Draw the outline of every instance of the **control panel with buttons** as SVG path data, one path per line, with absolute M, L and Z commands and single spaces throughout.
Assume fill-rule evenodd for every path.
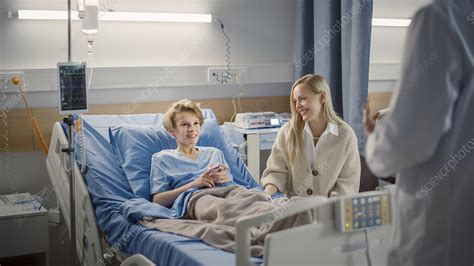
M 368 192 L 352 196 L 341 197 L 336 203 L 336 226 L 339 231 L 344 232 L 348 232 L 368 229 L 369 228 L 390 224 L 392 223 L 392 203 L 391 194 L 388 192 Z

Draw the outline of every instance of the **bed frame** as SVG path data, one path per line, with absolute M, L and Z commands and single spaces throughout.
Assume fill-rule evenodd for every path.
M 284 230 L 269 234 L 265 238 L 264 257 L 264 265 L 334 265 L 386 265 L 392 230 L 392 226 L 388 225 L 367 229 L 367 239 L 364 231 L 347 232 L 343 233 L 336 229 L 336 217 L 335 213 L 338 197 L 328 198 L 321 196 L 317 196 L 300 200 L 279 213 L 279 220 L 306 210 L 312 210 L 316 219 L 313 223 Z M 243 217 L 237 221 L 236 230 L 236 265 L 252 266 L 249 259 L 250 251 L 250 228 L 257 226 L 274 217 L 272 213 L 265 213 L 252 217 Z M 394 212 L 393 195 L 396 186 L 392 185 L 387 187 L 385 192 L 391 196 L 392 222 Z M 362 195 L 380 194 L 380 192 L 371 191 L 357 194 Z M 369 264 L 367 256 L 368 255 L 373 263 Z
M 106 259 L 110 259 L 113 254 L 103 253 L 103 250 L 110 250 L 102 243 L 99 230 L 97 226 L 94 210 L 89 194 L 80 170 L 76 164 L 74 165 L 75 177 L 75 189 L 76 237 L 76 253 L 81 265 L 95 265 L 102 260 Z M 68 142 L 60 123 L 56 122 L 53 126 L 53 130 L 48 155 L 46 161 L 47 170 L 57 198 L 58 204 L 61 209 L 66 225 L 71 232 L 69 192 L 69 179 L 66 170 L 68 157 L 61 150 L 67 146 Z
M 323 265 L 331 264 L 338 265 L 366 265 L 366 244 L 364 232 L 341 233 L 335 230 L 334 211 L 335 200 L 322 197 L 312 197 L 300 201 L 280 213 L 280 219 L 305 210 L 313 210 L 318 222 L 281 231 L 267 235 L 265 245 L 265 252 L 264 265 L 291 265 L 297 262 L 301 264 L 314 264 L 319 262 Z M 75 187 L 76 213 L 76 251 L 81 265 L 98 265 L 99 261 L 109 260 L 114 256 L 120 261 L 126 260 L 128 255 L 110 248 L 101 234 L 97 224 L 93 206 L 83 178 L 77 165 L 74 166 L 76 183 Z M 67 139 L 59 122 L 55 122 L 53 129 L 49 152 L 46 162 L 48 172 L 67 226 L 70 232 L 69 180 L 65 167 L 69 158 L 60 150 L 67 146 Z M 250 228 L 261 224 L 271 217 L 272 213 L 264 213 L 256 216 L 242 218 L 237 222 L 236 257 L 235 265 L 252 265 L 250 258 L 250 239 L 249 234 Z M 370 230 L 368 242 L 372 253 L 373 265 L 386 264 L 389 242 L 391 234 L 391 226 L 383 226 Z

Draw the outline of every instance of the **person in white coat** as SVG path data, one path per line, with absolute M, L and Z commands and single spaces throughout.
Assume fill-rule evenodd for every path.
M 408 33 L 400 82 L 392 97 L 388 113 L 375 125 L 374 115 L 370 114 L 370 109 L 366 110 L 365 122 L 367 136 L 366 155 L 368 166 L 377 176 L 388 176 L 397 173 L 396 205 L 392 249 L 389 255 L 389 265 L 474 265 L 474 67 L 474 24 L 471 18 L 474 7 L 474 0 L 445 0 L 433 2 L 419 10 L 413 18 Z

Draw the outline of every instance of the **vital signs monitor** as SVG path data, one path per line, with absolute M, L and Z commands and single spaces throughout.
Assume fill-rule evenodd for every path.
M 66 62 L 66 63 L 57 63 L 59 96 L 59 108 L 60 114 L 77 114 L 86 113 L 88 109 L 87 94 L 86 70 L 87 68 L 85 62 Z

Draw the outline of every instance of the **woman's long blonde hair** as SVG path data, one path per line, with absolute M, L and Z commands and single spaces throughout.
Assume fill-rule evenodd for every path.
M 288 145 L 289 147 L 289 158 L 291 163 L 297 162 L 301 157 L 303 150 L 303 141 L 302 134 L 305 123 L 296 108 L 296 103 L 293 98 L 294 89 L 297 85 L 304 84 L 308 86 L 315 94 L 320 94 L 323 90 L 326 96 L 323 104 L 323 115 L 326 121 L 338 124 L 346 124 L 336 113 L 333 108 L 332 99 L 329 86 L 323 77 L 319 75 L 308 74 L 297 80 L 292 86 L 290 98 L 290 102 L 292 117 L 289 123 Z

